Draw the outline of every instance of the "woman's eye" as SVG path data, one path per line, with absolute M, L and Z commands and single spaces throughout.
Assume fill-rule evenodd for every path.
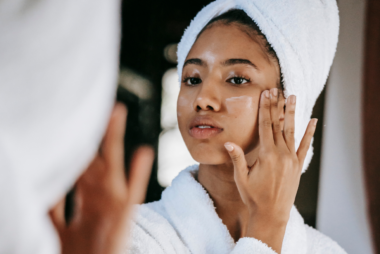
M 229 82 L 231 82 L 231 83 L 240 85 L 241 84 L 248 83 L 246 82 L 250 81 L 242 77 L 234 77 L 230 79 L 229 78 Z
M 194 85 L 198 84 L 202 82 L 203 81 L 199 78 L 189 77 L 191 78 L 187 78 L 183 81 L 188 85 Z

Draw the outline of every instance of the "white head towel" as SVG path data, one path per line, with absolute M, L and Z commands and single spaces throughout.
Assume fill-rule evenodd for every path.
M 297 104 L 295 120 L 296 129 L 295 134 L 296 147 L 298 148 L 310 119 L 313 107 L 326 82 L 335 53 L 338 39 L 339 23 L 338 8 L 335 0 L 218 0 L 204 7 L 197 15 L 186 30 L 178 46 L 178 72 L 180 79 L 184 62 L 198 34 L 211 19 L 222 14 L 231 9 L 242 9 L 254 20 L 274 49 L 279 59 L 280 66 L 284 81 L 285 97 L 293 94 L 297 96 Z M 312 145 L 309 150 L 304 163 L 303 172 L 307 168 L 313 156 Z

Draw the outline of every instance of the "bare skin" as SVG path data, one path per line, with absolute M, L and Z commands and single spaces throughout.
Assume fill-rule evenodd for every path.
M 235 241 L 242 237 L 253 237 L 265 243 L 280 254 L 286 227 L 299 184 L 303 162 L 315 130 L 316 119 L 311 119 L 299 149 L 295 152 L 294 130 L 295 95 L 289 96 L 284 110 L 285 100 L 281 91 L 277 89 L 279 81 L 279 67 L 277 62 L 269 58 L 261 44 L 255 40 L 237 25 L 225 25 L 218 23 L 205 30 L 194 44 L 186 59 L 182 74 L 182 83 L 177 105 L 179 128 L 186 144 L 193 158 L 200 163 L 198 177 L 198 181 L 208 192 L 216 207 L 216 211 Z
M 310 122 L 298 151 L 295 151 L 294 138 L 294 122 L 295 96 L 289 97 L 284 111 L 285 99 L 277 88 L 279 80 L 279 65 L 267 56 L 261 45 L 236 25 L 215 25 L 205 31 L 194 44 L 187 58 L 187 63 L 184 67 L 180 94 L 178 100 L 178 117 L 179 127 L 185 142 L 194 159 L 200 162 L 198 180 L 207 190 L 214 202 L 218 214 L 236 242 L 241 237 L 253 237 L 262 241 L 280 254 L 285 229 L 298 187 L 303 161 L 315 130 L 316 118 Z M 77 210 L 70 224 L 66 225 L 63 216 L 63 205 L 61 201 L 50 213 L 61 240 L 63 253 L 110 253 L 119 253 L 124 245 L 132 212 L 132 204 L 142 202 L 146 190 L 149 174 L 153 160 L 153 151 L 145 146 L 137 150 L 132 161 L 130 178 L 126 180 L 124 174 L 122 139 L 124 134 L 126 111 L 118 104 L 112 114 L 105 138 L 100 150 L 87 170 L 77 182 Z M 207 124 L 214 126 L 212 130 L 202 129 Z
M 64 200 L 60 201 L 50 212 L 51 218 L 58 232 L 61 242 L 62 254 L 81 254 L 85 253 L 92 254 L 119 254 L 125 247 L 129 229 L 129 223 L 132 216 L 132 204 L 143 203 L 154 157 L 154 153 L 152 148 L 145 146 L 138 148 L 134 154 L 131 163 L 129 179 L 124 176 L 124 135 L 127 110 L 122 104 L 117 103 L 113 110 L 105 136 L 99 151 L 88 168 L 76 183 L 75 215 L 67 226 L 64 217 Z

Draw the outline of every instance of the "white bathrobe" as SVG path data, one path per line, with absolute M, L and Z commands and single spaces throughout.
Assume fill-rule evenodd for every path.
M 172 185 L 163 191 L 161 200 L 138 206 L 136 216 L 132 225 L 129 246 L 126 253 L 131 254 L 159 254 L 190 253 L 225 254 L 229 253 L 236 254 L 246 253 L 259 254 L 272 254 L 276 253 L 264 243 L 254 238 L 244 237 L 235 243 L 228 230 L 216 213 L 213 202 L 203 187 L 195 180 L 194 176 L 198 171 L 198 165 L 193 165 L 184 170 L 173 180 Z M 304 224 L 303 219 L 295 207 L 293 206 L 287 226 L 282 249 L 282 254 L 342 254 L 346 253 L 336 242 L 312 228 Z

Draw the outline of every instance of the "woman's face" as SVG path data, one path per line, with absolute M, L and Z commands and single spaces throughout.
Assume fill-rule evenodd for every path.
M 228 162 L 230 158 L 224 147 L 224 143 L 230 141 L 240 146 L 246 154 L 257 149 L 259 145 L 257 120 L 258 114 L 259 99 L 262 91 L 277 87 L 280 75 L 278 64 L 269 59 L 262 46 L 253 40 L 251 36 L 235 24 L 227 25 L 215 23 L 203 32 L 194 44 L 187 57 L 183 68 L 181 80 L 181 87 L 177 103 L 177 114 L 180 131 L 187 147 L 195 160 L 203 164 L 222 164 Z

